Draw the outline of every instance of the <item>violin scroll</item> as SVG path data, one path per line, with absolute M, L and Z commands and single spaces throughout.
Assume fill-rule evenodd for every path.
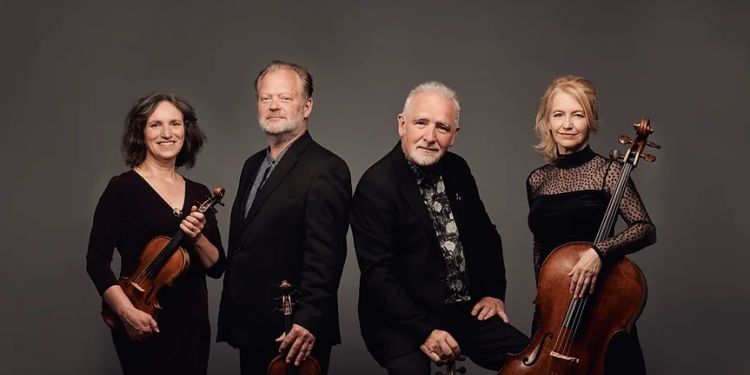
M 465 374 L 467 370 L 464 366 L 459 367 L 456 363 L 458 361 L 464 361 L 466 357 L 459 356 L 454 359 L 441 360 L 441 361 L 437 363 L 437 366 L 441 367 L 445 366 L 445 372 L 438 371 L 434 375 L 448 375 Z

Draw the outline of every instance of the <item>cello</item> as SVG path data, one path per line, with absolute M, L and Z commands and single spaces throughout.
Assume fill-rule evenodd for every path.
M 558 246 L 545 260 L 539 272 L 537 302 L 539 313 L 536 332 L 528 347 L 520 353 L 510 356 L 499 374 L 563 374 L 567 375 L 604 374 L 606 353 L 609 343 L 616 335 L 630 332 L 635 322 L 645 306 L 647 291 L 645 278 L 636 264 L 624 257 L 616 261 L 603 264 L 596 282 L 596 291 L 592 294 L 586 293 L 582 298 L 574 298 L 569 291 L 570 280 L 569 273 L 592 244 L 587 242 L 575 242 Z M 621 158 L 616 151 L 612 153 L 612 158 L 624 165 L 593 243 L 598 243 L 609 237 L 613 230 L 621 200 L 632 169 L 636 167 L 640 158 L 653 163 L 655 156 L 643 153 L 646 145 L 657 149 L 662 147 L 647 140 L 652 131 L 648 117 L 644 117 L 634 125 L 637 135 L 634 140 L 624 135 L 619 136 L 619 143 L 631 145 Z
M 156 236 L 147 243 L 139 257 L 138 266 L 133 274 L 128 277 L 122 277 L 118 280 L 118 284 L 135 308 L 147 313 L 156 319 L 158 311 L 161 307 L 158 301 L 158 295 L 161 288 L 172 283 L 188 269 L 190 262 L 189 254 L 180 244 L 186 234 L 180 229 L 171 238 L 167 236 Z M 124 332 L 124 326 L 116 314 L 106 302 L 102 300 L 102 310 L 101 314 L 105 324 L 114 330 Z M 197 212 L 204 213 L 213 208 L 216 204 L 220 204 L 225 191 L 223 187 L 216 187 L 212 195 L 197 208 Z
M 269 364 L 267 374 L 270 375 L 321 375 L 322 371 L 318 362 L 315 358 L 309 357 L 301 362 L 299 366 L 296 366 L 292 363 L 286 364 L 286 353 L 281 353 L 272 359 Z M 284 330 L 287 334 L 292 328 L 292 309 L 293 303 L 291 295 L 292 293 L 292 286 L 287 280 L 283 280 L 279 287 L 281 290 L 281 306 L 279 310 L 282 311 L 284 318 Z

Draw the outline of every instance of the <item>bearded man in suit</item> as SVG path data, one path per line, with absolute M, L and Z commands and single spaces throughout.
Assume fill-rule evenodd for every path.
M 255 80 L 259 123 L 267 138 L 268 147 L 249 157 L 244 164 L 231 215 L 227 263 L 219 315 L 218 341 L 225 341 L 240 351 L 241 374 L 264 374 L 269 363 L 280 352 L 284 354 L 288 363 L 298 365 L 312 355 L 318 360 L 326 374 L 332 345 L 340 342 L 338 315 L 337 292 L 346 255 L 346 239 L 351 191 L 350 172 L 343 160 L 314 141 L 308 131 L 308 119 L 313 108 L 313 78 L 306 69 L 294 63 L 274 61 L 263 69 Z M 278 309 L 279 286 L 282 280 L 288 280 L 295 288 L 295 303 L 291 331 L 285 335 L 282 316 Z
M 365 172 L 357 186 L 352 203 L 351 225 L 361 274 L 360 283 L 359 316 L 362 334 L 370 354 L 392 375 L 430 375 L 430 361 L 437 362 L 464 354 L 482 367 L 498 370 L 509 353 L 520 352 L 528 343 L 528 338 L 509 324 L 504 304 L 506 285 L 501 240 L 481 201 L 476 183 L 465 160 L 447 150 L 454 144 L 458 132 L 460 107 L 455 92 L 440 82 L 426 82 L 413 89 L 407 97 L 402 113 L 398 115 L 398 133 L 401 141 L 384 157 Z

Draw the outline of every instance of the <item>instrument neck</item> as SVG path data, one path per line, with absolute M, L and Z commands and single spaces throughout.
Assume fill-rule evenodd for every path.
M 185 235 L 182 230 L 178 230 L 171 238 L 169 242 L 159 253 L 149 265 L 146 269 L 146 275 L 150 278 L 155 277 L 170 258 L 179 246 L 179 243 L 183 240 Z
M 624 163 L 618 182 L 612 194 L 596 236 L 594 240 L 595 244 L 599 243 L 610 237 L 615 225 L 619 207 L 622 199 L 623 194 L 633 167 L 633 165 L 629 163 Z

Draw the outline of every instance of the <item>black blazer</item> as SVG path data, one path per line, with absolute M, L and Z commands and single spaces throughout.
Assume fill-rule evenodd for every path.
M 244 217 L 245 203 L 258 170 L 266 154 L 265 149 L 247 158 L 242 171 L 237 195 L 232 208 L 224 286 L 220 305 L 217 341 L 225 341 L 236 348 L 278 337 L 283 331 L 283 318 L 279 310 L 279 283 L 286 278 L 300 291 L 295 297 L 293 322 L 301 325 L 311 331 L 317 338 L 331 344 L 340 343 L 337 298 L 337 292 L 346 255 L 346 239 L 351 191 L 350 175 L 346 162 L 314 141 L 306 132 L 292 144 L 257 194 L 248 216 Z
M 366 171 L 359 182 L 352 203 L 351 223 L 357 256 L 361 272 L 359 308 L 360 325 L 366 345 L 380 365 L 395 357 L 418 349 L 433 329 L 443 328 L 442 318 L 445 308 L 445 265 L 431 219 L 399 142 L 392 151 Z M 506 283 L 500 238 L 481 201 L 475 181 L 466 162 L 461 157 L 449 152 L 440 161 L 444 181 L 463 247 L 473 303 L 484 295 L 504 299 Z

